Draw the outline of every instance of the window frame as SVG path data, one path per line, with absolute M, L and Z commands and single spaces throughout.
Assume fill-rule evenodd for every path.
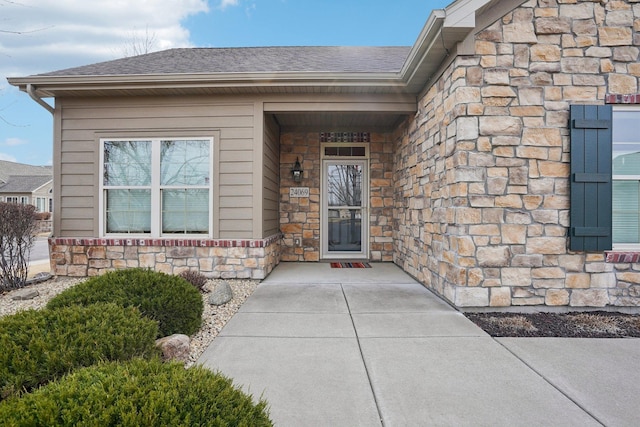
M 215 233 L 214 226 L 214 208 L 215 204 L 214 195 L 215 186 L 217 182 L 215 178 L 216 171 L 214 162 L 215 156 L 216 136 L 183 136 L 171 135 L 169 136 L 160 136 L 146 137 L 142 136 L 122 137 L 100 137 L 99 142 L 99 220 L 99 233 L 102 238 L 159 238 L 174 239 L 197 238 L 213 238 Z M 208 195 L 209 199 L 208 214 L 208 232 L 195 234 L 162 233 L 162 189 L 167 186 L 161 185 L 160 173 L 161 169 L 161 152 L 160 148 L 162 141 L 209 141 L 209 174 Z M 104 184 L 104 148 L 106 142 L 118 142 L 121 141 L 151 141 L 151 182 L 149 186 L 151 193 L 151 214 L 150 233 L 108 233 L 106 227 L 106 190 L 111 189 L 132 189 L 141 188 L 137 186 L 112 186 Z M 195 188 L 192 186 L 183 186 L 182 188 Z M 207 186 L 198 186 L 202 188 Z
M 36 196 L 35 199 L 35 205 L 37 212 L 44 213 L 48 212 L 48 198 L 46 197 Z M 39 208 L 43 208 L 42 210 Z
M 612 245 L 612 251 L 640 251 L 640 243 L 617 243 L 614 241 Z M 635 112 L 640 115 L 640 106 L 632 105 L 613 105 L 612 123 L 615 125 L 615 120 L 614 122 L 616 112 L 630 111 Z M 640 182 L 640 173 L 636 175 L 616 175 L 612 168 L 612 175 L 611 177 L 612 183 L 623 181 L 627 181 Z M 617 142 L 612 137 L 612 153 Z M 612 214 L 612 222 L 613 220 L 613 212 Z

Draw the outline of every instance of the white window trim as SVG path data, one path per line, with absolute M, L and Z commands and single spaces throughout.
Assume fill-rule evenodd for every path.
M 640 243 L 617 243 L 613 242 L 612 247 L 612 251 L 631 251 L 635 252 L 640 251 Z M 612 108 L 614 115 L 616 111 L 627 111 L 636 112 L 640 114 L 640 107 L 633 105 L 614 105 Z M 625 180 L 634 181 L 640 181 L 640 175 L 616 175 L 612 174 L 612 182 Z M 617 141 L 612 141 L 612 149 L 616 142 Z
M 214 149 L 216 141 L 214 137 L 182 136 L 168 136 L 164 137 L 100 138 L 99 165 L 99 233 L 101 238 L 119 238 L 123 239 L 140 238 L 192 239 L 213 238 L 214 234 L 214 221 L 213 217 L 214 207 L 214 183 L 218 181 L 213 179 L 215 173 L 214 166 Z M 209 187 L 209 213 L 208 224 L 209 232 L 205 234 L 171 234 L 163 235 L 161 229 L 161 205 L 160 164 L 160 141 L 167 140 L 206 140 L 210 142 L 209 159 L 210 170 Z M 152 141 L 152 156 L 151 209 L 151 233 L 106 233 L 106 210 L 104 176 L 104 143 L 113 141 Z M 149 188 L 146 186 L 141 187 L 127 186 L 122 189 Z
M 328 143 L 321 143 L 321 159 L 327 159 L 338 160 L 345 159 L 343 160 L 370 159 L 370 143 L 363 143 L 355 142 L 357 143 L 337 142 L 332 142 Z M 364 148 L 365 152 L 364 156 L 351 156 L 329 155 L 325 154 L 325 147 L 345 147 Z

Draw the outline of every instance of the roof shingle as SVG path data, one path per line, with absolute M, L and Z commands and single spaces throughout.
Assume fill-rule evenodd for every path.
M 411 47 L 319 47 L 256 47 L 234 48 L 179 48 L 162 51 L 41 74 L 41 76 L 90 76 L 121 75 L 175 74 L 289 72 L 380 73 L 396 73 L 400 71 L 410 51 Z
M 36 175 L 43 176 L 41 175 L 52 176 L 52 166 L 36 166 L 25 164 L 0 160 L 0 184 L 8 181 L 10 176 L 23 176 L 29 175 L 31 176 Z
M 52 176 L 35 176 L 32 175 L 28 176 L 10 176 L 8 181 L 5 185 L 0 184 L 0 193 L 31 193 L 52 180 Z

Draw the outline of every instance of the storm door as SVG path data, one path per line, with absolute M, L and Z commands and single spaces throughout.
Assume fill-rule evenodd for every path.
M 322 239 L 322 259 L 360 259 L 368 257 L 368 217 L 367 213 L 368 191 L 368 160 L 361 160 L 351 159 L 347 160 L 323 160 L 322 217 L 321 233 Z

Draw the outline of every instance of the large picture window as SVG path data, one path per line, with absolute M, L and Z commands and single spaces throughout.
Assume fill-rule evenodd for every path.
M 103 231 L 105 235 L 134 234 L 155 236 L 178 235 L 211 235 L 212 148 L 213 140 L 209 138 L 169 139 L 150 139 L 131 140 L 102 140 L 102 181 Z
M 640 120 L 640 109 L 618 107 L 613 110 L 613 140 L 612 195 L 613 205 L 612 218 L 613 240 L 614 245 L 621 247 L 640 244 L 640 134 L 637 130 L 637 124 Z

